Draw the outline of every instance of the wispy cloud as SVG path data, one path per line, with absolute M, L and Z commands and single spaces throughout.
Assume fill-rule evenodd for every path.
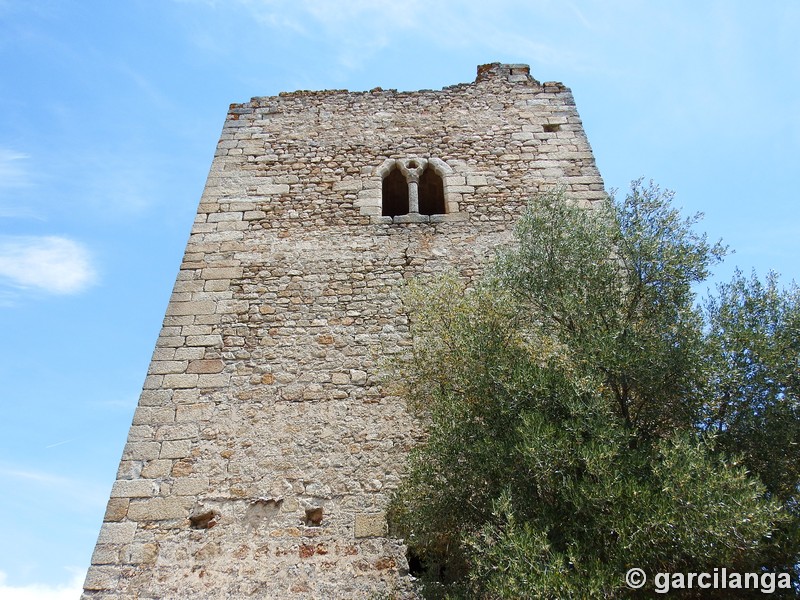
M 63 487 L 69 484 L 70 480 L 64 477 L 59 476 L 37 471 L 12 468 L 0 467 L 0 477 L 6 477 L 21 480 L 31 481 L 50 486 L 59 486 Z
M 78 506 L 85 507 L 103 507 L 107 499 L 107 489 L 105 485 L 100 485 L 84 480 L 33 469 L 8 463 L 4 464 L 0 463 L 0 482 L 9 489 L 19 490 L 23 488 L 30 489 L 31 496 L 42 491 L 75 501 Z M 1 593 L 0 598 L 6 598 Z M 35 488 L 38 492 L 32 492 Z
M 61 441 L 44 446 L 44 449 L 49 449 L 64 445 L 70 443 L 75 440 L 70 439 L 68 440 Z
M 96 281 L 97 277 L 89 251 L 80 243 L 64 237 L 54 236 L 0 236 L 0 281 L 4 280 L 13 287 L 28 289 L 32 288 L 52 294 L 74 294 L 83 291 Z
M 547 33 L 554 23 L 574 23 L 582 34 L 597 27 L 592 18 L 570 3 L 565 4 L 546 1 L 499 0 L 491 4 L 475 0 L 448 1 L 433 3 L 422 0 L 350 0 L 339 2 L 319 0 L 300 0 L 290 3 L 279 0 L 235 0 L 239 7 L 250 14 L 252 21 L 269 30 L 283 32 L 288 30 L 321 43 L 328 43 L 336 63 L 345 71 L 356 71 L 389 47 L 409 47 L 409 68 L 414 68 L 413 60 L 419 60 L 418 43 L 424 43 L 430 52 L 438 48 L 486 52 L 488 58 L 515 57 L 562 69 L 598 69 L 597 58 L 568 41 L 557 39 Z M 183 4 L 201 4 L 214 10 L 230 10 L 229 5 L 215 0 L 174 0 Z M 530 29 L 523 24 L 532 22 L 541 24 L 538 29 Z
M 161 109 L 169 109 L 173 107 L 173 104 L 167 95 L 148 77 L 128 64 L 122 63 L 118 65 L 118 69 L 131 80 L 140 91 L 142 96 L 147 99 L 155 106 Z
M 7 148 L 0 147 L 0 189 L 5 189 L 25 187 L 31 184 L 29 171 L 26 164 L 29 158 L 29 155 Z
M 0 217 L 12 217 L 39 218 L 37 214 L 28 206 L 23 205 L 19 198 L 19 194 L 23 189 L 32 187 L 34 183 L 34 176 L 30 166 L 31 156 L 8 147 L 0 147 Z
M 7 600 L 74 600 L 79 597 L 82 592 L 82 586 L 85 576 L 84 572 L 76 570 L 70 580 L 64 584 L 50 585 L 36 583 L 24 585 L 11 585 L 6 582 L 8 578 L 6 572 L 0 571 L 0 598 Z

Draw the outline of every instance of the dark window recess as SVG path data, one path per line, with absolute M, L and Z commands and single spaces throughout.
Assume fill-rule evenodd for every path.
M 382 185 L 382 215 L 391 217 L 408 214 L 409 210 L 408 185 L 405 178 L 401 172 L 395 167 L 383 180 Z
M 442 178 L 432 168 L 426 168 L 423 173 L 419 181 L 418 195 L 419 199 L 419 213 L 425 215 L 442 214 L 446 213 Z

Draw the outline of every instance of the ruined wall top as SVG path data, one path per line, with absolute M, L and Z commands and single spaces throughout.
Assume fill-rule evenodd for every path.
M 533 87 L 544 88 L 551 92 L 567 90 L 561 82 L 549 82 L 541 83 L 530 75 L 530 66 L 525 64 L 488 63 L 477 67 L 477 74 L 473 83 L 461 83 L 444 87 L 441 91 L 456 90 L 482 83 L 491 82 L 496 82 L 528 85 Z M 351 91 L 346 89 L 306 90 L 284 91 L 279 93 L 277 97 L 284 98 L 313 97 L 346 94 L 354 96 L 380 93 L 393 94 L 411 94 L 415 95 L 436 92 L 440 90 L 418 90 L 401 92 L 396 89 L 384 89 L 379 86 L 366 91 Z M 256 96 L 246 103 L 234 103 L 230 105 L 231 114 L 246 114 L 248 109 L 253 108 L 275 99 L 275 96 Z
M 528 65 L 494 63 L 478 66 L 476 81 L 433 90 L 403 92 L 378 88 L 360 92 L 341 90 L 283 92 L 276 96 L 254 97 L 248 102 L 230 106 L 203 201 L 227 196 L 235 172 L 238 196 L 284 199 L 270 204 L 271 218 L 279 218 L 289 225 L 321 226 L 347 223 L 377 224 L 485 219 L 501 205 L 507 209 L 506 219 L 511 219 L 532 195 L 544 187 L 565 183 L 575 199 L 591 202 L 603 196 L 603 187 L 569 89 L 557 82 L 542 83 L 531 77 Z M 411 217 L 382 205 L 382 188 L 394 167 L 401 170 L 408 183 L 422 174 L 406 168 L 411 164 L 429 166 L 440 179 L 444 197 L 433 214 L 416 216 L 413 184 L 409 186 Z M 241 178 L 250 177 L 249 187 Z

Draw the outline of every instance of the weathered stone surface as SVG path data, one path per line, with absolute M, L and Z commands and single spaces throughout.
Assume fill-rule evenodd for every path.
M 119 480 L 115 482 L 110 493 L 112 498 L 125 497 L 129 498 L 136 497 L 151 497 L 157 493 L 157 485 L 155 481 L 146 479 L 138 479 L 134 480 Z
M 387 529 L 386 514 L 380 513 L 378 514 L 359 514 L 355 515 L 354 528 L 354 537 L 358 538 L 373 537 L 381 537 L 386 535 Z
M 200 477 L 182 478 L 175 480 L 172 487 L 172 493 L 178 496 L 197 496 L 207 491 L 209 487 L 209 478 L 201 476 Z
M 129 545 L 125 551 L 124 560 L 126 563 L 133 564 L 154 564 L 158 555 L 158 544 L 154 543 L 138 543 Z
M 95 590 L 114 590 L 121 573 L 121 569 L 117 567 L 93 566 L 89 570 L 84 584 L 84 588 L 87 592 Z
M 561 184 L 577 202 L 588 205 L 604 197 L 604 190 L 569 90 L 560 84 L 538 84 L 523 65 L 480 66 L 476 82 L 435 91 L 297 92 L 231 105 L 135 416 L 85 587 L 85 598 L 338 598 L 413 597 L 403 544 L 387 537 L 384 510 L 405 469 L 405 453 L 419 438 L 419 429 L 401 400 L 382 387 L 381 365 L 410 349 L 409 326 L 399 295 L 403 282 L 414 277 L 435 277 L 449 270 L 468 283 L 499 246 L 509 242 L 514 222 L 534 193 Z M 417 182 L 426 164 L 442 179 L 443 214 L 383 216 L 383 178 L 399 165 Z
M 136 530 L 136 523 L 132 522 L 116 523 L 105 522 L 102 527 L 98 539 L 98 544 L 124 544 L 132 542 L 134 534 Z
M 188 512 L 181 501 L 176 497 L 157 497 L 144 500 L 136 500 L 132 501 L 129 507 L 127 517 L 132 521 L 159 521 L 179 519 L 184 519 L 188 517 Z
M 104 518 L 104 521 L 109 522 L 118 522 L 123 520 L 126 516 L 129 503 L 129 498 L 114 498 L 112 494 L 112 498 L 108 502 Z
M 173 459 L 188 457 L 192 443 L 192 440 L 172 440 L 170 441 L 164 441 L 161 446 L 161 451 L 159 457 L 160 459 L 164 459 L 175 458 Z
M 203 360 L 195 360 L 191 362 L 186 370 L 187 373 L 203 373 L 201 374 L 219 373 L 224 369 L 224 362 L 219 359 L 205 359 Z

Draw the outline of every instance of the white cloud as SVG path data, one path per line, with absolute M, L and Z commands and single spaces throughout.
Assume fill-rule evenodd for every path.
M 81 244 L 63 237 L 53 236 L 1 236 L 0 241 L 0 278 L 5 279 L 15 287 L 26 288 L 34 288 L 51 294 L 73 294 L 83 291 L 97 279 L 89 251 Z
M 69 582 L 61 584 L 51 585 L 37 583 L 17 586 L 7 584 L 7 574 L 0 570 L 0 597 L 4 600 L 75 600 L 80 597 L 85 573 L 76 570 Z

